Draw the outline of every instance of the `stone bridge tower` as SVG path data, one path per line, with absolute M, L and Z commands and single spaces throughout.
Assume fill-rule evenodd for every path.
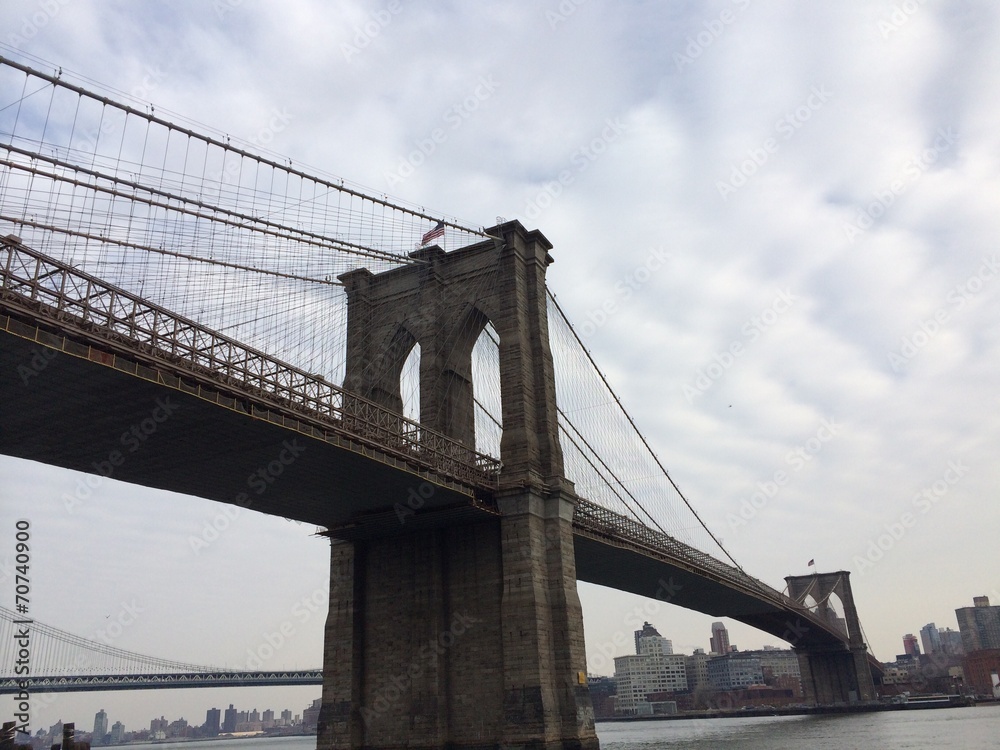
M 825 617 L 837 628 L 836 613 L 827 603 L 831 594 L 837 594 L 843 606 L 848 649 L 825 651 L 798 651 L 802 684 L 807 700 L 819 704 L 853 703 L 874 701 L 876 696 L 871 670 L 850 583 L 848 570 L 829 573 L 786 577 L 789 597 L 801 604 L 810 596 L 818 603 L 817 614 Z
M 503 468 L 496 497 L 499 516 L 408 530 L 405 525 L 378 537 L 333 542 L 322 704 L 319 721 L 318 748 L 598 748 L 587 681 L 581 607 L 577 593 L 572 524 L 575 493 L 565 477 L 558 435 L 553 365 L 548 336 L 545 272 L 552 260 L 546 238 L 514 221 L 487 230 L 495 238 L 448 253 L 435 246 L 411 254 L 423 262 L 376 275 L 364 269 L 342 275 L 348 299 L 347 389 L 401 413 L 400 377 L 403 360 L 416 343 L 420 345 L 420 422 L 472 447 L 475 439 L 471 363 L 472 346 L 489 322 L 499 335 Z M 378 498 L 386 508 L 400 499 Z

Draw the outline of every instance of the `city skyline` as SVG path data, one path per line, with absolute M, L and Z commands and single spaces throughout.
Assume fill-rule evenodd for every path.
M 373 2 L 260 4 L 250 2 L 53 3 L 13 0 L 0 7 L 4 53 L 108 85 L 169 117 L 177 113 L 262 148 L 420 206 L 488 226 L 500 215 L 542 231 L 555 245 L 547 282 L 646 436 L 704 520 L 747 572 L 780 590 L 785 575 L 849 569 L 860 618 L 879 660 L 899 653 L 901 636 L 931 622 L 954 629 L 954 610 L 983 594 L 1000 603 L 1000 576 L 988 561 L 1000 514 L 990 499 L 999 483 L 996 372 L 1000 370 L 998 248 L 998 102 L 984 93 L 998 85 L 997 9 L 923 6 L 899 20 L 882 4 L 778 9 L 747 2 L 639 6 L 495 4 L 486 10 Z M 8 550 L 16 519 L 30 518 L 33 549 L 32 616 L 128 650 L 204 664 L 315 667 L 321 658 L 330 544 L 310 527 L 202 500 L 138 488 L 0 456 L 0 604 L 11 604 Z M 704 635 L 715 618 L 581 583 L 588 665 L 593 674 L 609 674 L 643 622 L 668 617 L 675 651 L 707 648 Z M 774 639 L 727 619 L 730 640 L 746 650 Z M 105 699 L 65 695 L 35 719 L 78 703 L 87 722 Z M 133 694 L 120 699 L 139 715 L 148 698 Z M 158 699 L 182 707 L 201 699 L 177 694 Z M 431 29 L 449 41 L 430 43 Z
M 728 644 L 728 629 L 723 622 L 712 621 L 710 630 L 705 634 L 709 649 L 695 644 L 679 648 L 675 652 L 672 640 L 659 633 L 657 622 L 644 621 L 641 628 L 633 633 L 634 650 L 631 654 L 641 654 L 640 641 L 647 638 L 664 642 L 665 653 L 681 656 L 695 655 L 700 651 L 708 658 L 720 654 L 720 652 L 709 650 L 716 636 L 723 635 L 722 641 L 732 649 L 724 653 L 742 653 L 774 650 L 783 651 L 790 648 L 785 642 L 768 642 L 769 636 L 762 634 L 764 640 L 760 645 L 740 650 L 737 644 Z M 79 712 L 88 710 L 82 706 L 101 704 L 100 712 L 104 712 L 104 704 L 114 705 L 104 699 L 110 694 L 101 692 L 88 693 L 56 694 L 42 694 L 42 701 L 51 700 L 56 710 L 60 705 L 71 704 L 75 707 L 67 710 Z M 131 703 L 137 696 L 148 700 L 142 701 L 148 706 L 156 703 L 154 697 L 180 693 L 186 694 L 183 704 L 190 707 L 198 703 L 199 695 L 207 690 L 213 693 L 226 694 L 234 690 L 230 688 L 208 688 L 210 689 L 134 691 L 124 702 Z M 319 695 L 319 689 L 316 685 L 290 688 L 244 688 L 236 689 L 237 692 L 245 693 L 255 706 L 263 702 L 255 700 L 257 696 L 276 690 L 280 692 L 293 691 L 300 695 L 314 695 L 302 705 L 308 705 Z M 904 638 L 904 648 L 898 653 L 919 655 L 928 653 L 920 648 L 921 644 L 918 636 L 908 633 Z M 906 638 L 912 638 L 917 650 L 912 652 L 905 650 Z M 974 601 L 979 600 L 974 606 L 984 606 L 989 597 L 970 597 Z M 189 724 L 200 726 L 203 722 L 190 721 L 182 712 L 176 719 L 187 719 Z M 143 709 L 126 709 L 133 712 L 128 715 L 134 719 Z M 78 730 L 86 731 L 86 722 L 76 721 Z M 888 656 L 881 660 L 886 663 L 893 663 L 896 656 Z M 50 722 L 61 721 L 74 721 L 62 716 L 58 716 Z M 940 631 L 950 630 L 952 635 L 959 635 L 949 627 L 941 627 Z M 615 677 L 614 664 L 609 673 L 603 676 Z M 110 718 L 115 711 L 107 712 L 106 719 L 110 723 Z M 596 677 L 603 675 L 591 671 L 589 676 Z M 996 605 L 986 604 L 994 610 L 1000 610 Z M 994 615 L 996 622 L 1000 625 L 1000 615 Z M 43 727 L 39 726 L 33 727 L 33 734 Z M 125 721 L 126 728 L 135 725 Z M 954 653 L 942 650 L 937 653 Z M 274 709 L 264 709 L 261 714 Z M 164 702 L 173 703 L 168 697 Z M 242 712 L 246 713 L 255 709 L 247 709 Z M 629 656 L 628 652 L 618 656 Z M 141 723 L 135 728 L 142 729 Z M 706 626 L 710 619 L 706 616 Z M 129 733 L 136 730 L 128 729 Z M 114 692 L 109 695 L 118 695 Z M 51 710 L 47 705 L 46 710 Z M 669 615 L 665 619 L 669 620 Z

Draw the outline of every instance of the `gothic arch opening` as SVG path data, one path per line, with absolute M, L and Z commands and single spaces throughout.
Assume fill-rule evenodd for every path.
M 396 413 L 404 413 L 404 394 L 408 388 L 402 388 L 402 377 L 405 364 L 409 362 L 413 349 L 417 347 L 416 338 L 401 324 L 395 329 L 384 347 L 380 356 L 375 357 L 365 365 L 366 369 L 360 380 L 368 384 L 368 390 L 360 394 Z
M 411 420 L 420 422 L 420 376 L 421 348 L 419 342 L 415 342 L 402 364 L 399 376 L 399 383 L 402 411 L 403 416 Z
M 474 400 L 475 446 L 478 451 L 499 458 L 502 433 L 502 405 L 500 381 L 499 337 L 492 323 L 487 322 L 478 337 L 472 351 L 472 375 Z
M 821 610 L 820 614 L 826 618 L 831 625 L 840 630 L 846 636 L 848 632 L 846 621 L 844 618 L 844 606 L 838 594 L 832 591 L 826 600 Z

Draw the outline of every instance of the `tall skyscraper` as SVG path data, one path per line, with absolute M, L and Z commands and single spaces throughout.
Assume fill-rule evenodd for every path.
M 728 631 L 722 622 L 714 622 L 712 625 L 712 635 L 710 641 L 710 647 L 712 652 L 718 654 L 725 654 L 731 651 Z
M 225 710 L 223 719 L 222 732 L 231 733 L 235 732 L 238 719 L 238 712 L 231 703 L 227 710 Z
M 125 726 L 122 722 L 117 721 L 111 726 L 110 739 L 112 744 L 121 744 L 124 742 Z
M 104 738 L 108 731 L 108 719 L 107 714 L 103 708 L 95 714 L 92 744 L 103 744 Z
M 920 655 L 920 648 L 917 637 L 911 633 L 907 633 L 903 638 L 904 653 L 908 655 L 915 656 Z
M 987 596 L 974 597 L 974 606 L 956 609 L 956 613 L 964 649 L 966 654 L 989 649 L 1000 649 L 1000 606 L 991 606 Z
M 938 654 L 943 652 L 939 631 L 934 623 L 929 623 L 920 630 L 921 643 L 925 654 Z
M 220 728 L 220 719 L 221 713 L 219 709 L 213 707 L 207 711 L 204 729 L 207 736 L 215 736 L 219 734 Z

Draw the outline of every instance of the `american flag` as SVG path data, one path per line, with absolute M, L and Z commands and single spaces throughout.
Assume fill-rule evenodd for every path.
M 444 236 L 444 225 L 442 221 L 439 221 L 436 226 L 424 234 L 421 239 L 421 244 L 425 245 L 432 240 Z
M 815 561 L 816 560 L 812 559 L 808 562 L 807 566 L 815 566 Z

